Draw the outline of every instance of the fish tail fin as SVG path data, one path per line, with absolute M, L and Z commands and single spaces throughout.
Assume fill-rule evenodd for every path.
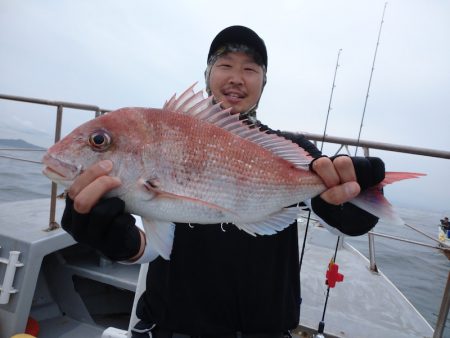
M 396 213 L 392 206 L 384 196 L 383 191 L 384 186 L 406 179 L 417 178 L 426 175 L 421 173 L 399 172 L 386 172 L 384 180 L 376 186 L 368 188 L 359 194 L 356 198 L 351 201 L 351 203 L 368 212 L 379 218 L 384 220 L 389 223 L 402 225 L 405 223 Z
M 418 178 L 421 176 L 425 176 L 427 175 L 422 173 L 402 172 L 386 172 L 385 175 L 385 179 L 379 184 L 383 186 L 390 184 L 406 179 Z

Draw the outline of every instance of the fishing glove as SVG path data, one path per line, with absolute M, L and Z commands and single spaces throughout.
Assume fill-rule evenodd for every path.
M 352 236 L 358 236 L 366 233 L 372 229 L 378 222 L 378 218 L 370 213 L 365 211 L 350 203 L 345 203 L 341 205 L 333 205 L 326 202 L 319 195 L 311 200 L 311 205 L 314 212 L 328 224 L 336 228 L 344 234 Z M 385 168 L 384 163 L 380 158 L 374 157 L 351 157 L 354 166 L 358 184 L 360 185 L 362 191 L 379 183 L 385 178 Z M 348 156 L 346 155 L 338 155 L 329 158 L 332 160 L 339 156 Z
M 384 163 L 380 158 L 376 157 L 351 157 L 354 166 L 358 184 L 360 185 L 362 192 L 368 188 L 376 185 L 383 181 L 385 177 L 385 167 Z M 339 155 L 331 157 L 332 160 Z
M 73 204 L 73 200 L 67 196 L 66 201 L 66 206 L 61 220 L 62 228 L 66 231 L 78 242 L 89 246 L 100 251 L 103 254 L 112 260 L 119 261 L 127 260 L 136 255 L 139 251 L 141 243 L 140 231 L 135 224 L 135 218 L 130 214 L 124 212 L 125 204 L 122 200 L 116 197 L 104 199 L 94 206 L 90 212 L 86 214 L 81 214 L 74 210 Z

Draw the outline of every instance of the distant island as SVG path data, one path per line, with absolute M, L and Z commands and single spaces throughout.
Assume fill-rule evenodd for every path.
M 29 143 L 21 139 L 0 139 L 0 147 L 16 148 L 20 148 L 39 149 L 45 149 L 45 148 Z

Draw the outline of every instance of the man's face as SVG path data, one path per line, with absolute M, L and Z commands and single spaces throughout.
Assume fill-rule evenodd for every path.
M 258 102 L 262 92 L 263 86 L 263 80 L 264 76 L 262 67 L 255 62 L 252 57 L 242 52 L 229 52 L 219 57 L 212 67 L 210 75 L 209 83 L 212 94 L 217 102 L 221 102 L 222 109 L 232 107 L 232 113 L 242 113 L 247 111 L 251 108 Z

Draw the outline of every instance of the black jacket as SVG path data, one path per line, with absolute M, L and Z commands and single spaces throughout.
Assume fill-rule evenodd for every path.
M 139 302 L 137 312 L 138 317 L 149 323 L 155 323 L 161 327 L 170 331 L 194 335 L 230 333 L 240 331 L 246 333 L 279 332 L 298 327 L 300 308 L 300 291 L 299 258 L 297 223 L 295 222 L 284 230 L 272 236 L 252 236 L 232 225 L 202 225 L 177 224 L 170 261 L 166 261 L 160 257 L 150 263 L 147 278 L 147 288 Z M 367 232 L 376 224 L 377 219 L 362 210 L 347 204 L 337 207 L 328 204 L 316 197 L 320 202 L 312 204 L 314 211 L 324 219 L 331 219 L 336 224 L 330 224 L 349 234 L 358 234 Z M 314 157 L 319 157 L 322 153 L 302 135 L 269 130 L 292 140 L 307 151 Z M 265 126 L 260 125 L 261 129 L 269 129 Z

